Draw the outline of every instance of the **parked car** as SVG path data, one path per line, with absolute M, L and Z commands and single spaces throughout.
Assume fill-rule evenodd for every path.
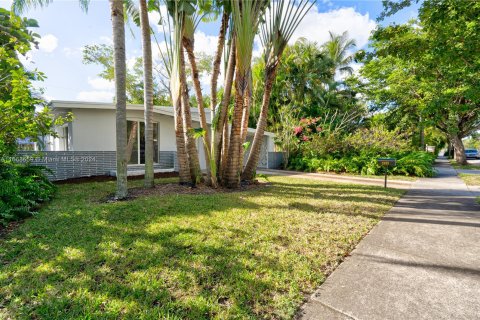
M 479 150 L 473 149 L 465 149 L 465 152 L 466 158 L 473 158 L 480 159 L 480 155 L 478 151 Z

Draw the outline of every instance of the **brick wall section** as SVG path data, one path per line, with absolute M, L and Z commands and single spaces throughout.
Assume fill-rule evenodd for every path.
M 44 166 L 50 169 L 53 173 L 48 175 L 50 180 L 62 180 L 79 177 L 107 175 L 112 171 L 116 170 L 116 155 L 115 151 L 45 151 L 41 152 L 31 151 L 19 151 L 14 159 L 15 162 L 22 163 L 30 162 L 33 165 Z M 177 157 L 175 151 L 159 151 L 159 163 L 155 164 L 155 168 L 164 169 L 174 168 L 174 171 L 178 171 Z M 283 161 L 283 152 L 268 152 L 268 168 L 273 169 L 280 169 Z
M 30 162 L 33 165 L 44 166 L 50 169 L 53 173 L 48 175 L 51 181 L 62 180 L 79 177 L 83 177 L 104 175 L 108 175 L 112 171 L 116 170 L 116 155 L 115 151 L 45 151 L 41 152 L 29 151 L 19 151 L 14 159 L 15 162 L 22 163 Z M 159 151 L 159 164 L 155 164 L 155 168 L 164 169 L 174 168 L 176 165 L 176 151 Z
M 115 151 L 45 151 L 41 152 L 29 151 L 19 151 L 16 162 L 29 162 L 33 165 L 45 166 L 54 172 L 48 176 L 50 180 L 61 180 L 78 177 L 83 177 L 103 175 L 108 175 L 111 170 L 115 170 L 116 164 L 116 156 Z

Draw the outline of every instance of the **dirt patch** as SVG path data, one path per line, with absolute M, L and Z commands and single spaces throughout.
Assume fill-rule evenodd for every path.
M 116 177 L 113 176 L 103 175 L 101 176 L 96 176 L 84 177 L 72 178 L 64 180 L 53 181 L 53 183 L 60 185 L 65 184 L 73 184 L 86 183 L 95 182 L 116 181 Z M 165 178 L 178 177 L 178 172 L 160 172 L 154 174 L 154 178 Z M 145 178 L 142 174 L 137 176 L 129 176 L 127 180 L 140 180 Z
M 240 187 L 235 189 L 224 188 L 224 187 L 215 188 L 202 184 L 193 187 L 189 185 L 182 185 L 175 183 L 158 184 L 153 188 L 143 188 L 141 187 L 129 189 L 129 194 L 126 199 L 116 200 L 114 194 L 110 195 L 101 202 L 128 201 L 139 197 L 153 195 L 183 194 L 199 195 L 204 194 L 209 194 L 226 193 L 246 191 L 264 188 L 271 184 L 267 182 L 263 182 L 255 181 L 254 182 L 242 183 Z
M 17 221 L 13 221 L 7 224 L 7 226 L 4 226 L 0 225 L 0 239 L 1 239 L 5 238 L 8 234 L 18 227 L 18 226 L 24 222 L 24 220 L 21 220 Z

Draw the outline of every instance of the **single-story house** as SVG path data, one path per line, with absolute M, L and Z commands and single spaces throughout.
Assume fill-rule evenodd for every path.
M 33 164 L 47 165 L 54 173 L 51 179 L 58 180 L 86 176 L 114 174 L 116 166 L 115 157 L 116 134 L 115 125 L 115 105 L 111 103 L 81 102 L 74 101 L 52 101 L 52 108 L 55 114 L 61 115 L 70 112 L 74 115 L 73 121 L 56 128 L 59 137 L 45 136 L 44 147 L 39 158 L 29 158 Z M 154 125 L 154 166 L 156 171 L 176 171 L 176 144 L 174 128 L 174 111 L 172 107 L 155 106 L 153 119 Z M 144 163 L 144 105 L 129 105 L 127 107 L 127 125 L 129 162 L 128 171 L 133 174 L 142 172 Z M 281 152 L 275 152 L 274 133 L 265 132 L 261 155 L 258 166 L 262 168 L 274 168 L 279 167 L 283 158 Z M 203 142 L 198 138 L 197 143 L 201 168 L 206 170 L 206 165 L 204 155 Z M 200 127 L 198 109 L 191 108 L 193 127 Z M 19 151 L 20 156 L 28 158 L 35 152 L 31 151 Z M 255 133 L 255 129 L 249 128 L 247 139 L 251 141 Z M 211 121 L 210 109 L 205 109 L 207 122 L 210 126 Z

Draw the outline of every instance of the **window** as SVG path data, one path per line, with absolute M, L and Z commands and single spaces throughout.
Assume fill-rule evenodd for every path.
M 145 164 L 145 126 L 144 122 L 136 121 L 128 121 L 127 124 L 127 160 L 128 164 Z M 158 163 L 158 123 L 153 123 L 153 133 L 154 155 L 154 163 Z

